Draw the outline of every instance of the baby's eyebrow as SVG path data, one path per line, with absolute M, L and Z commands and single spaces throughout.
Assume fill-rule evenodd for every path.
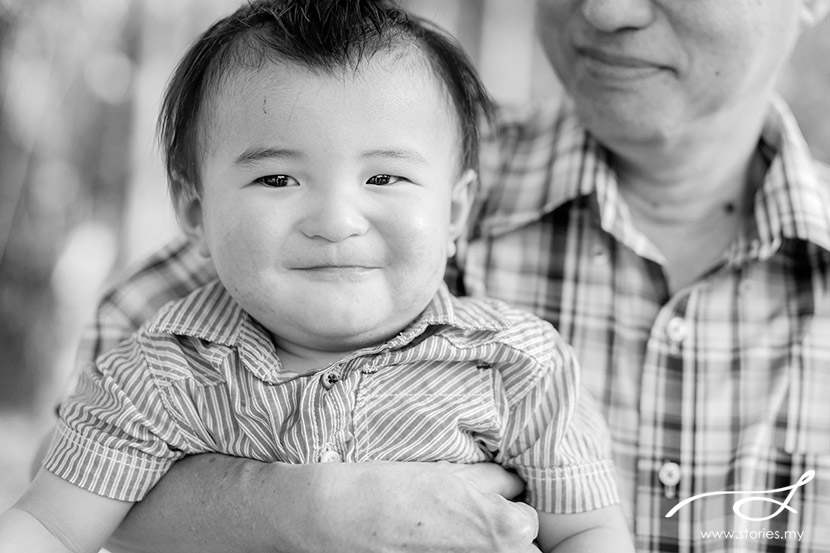
M 412 150 L 398 149 L 375 149 L 363 152 L 361 156 L 368 158 L 389 158 L 413 162 L 421 164 L 427 164 L 426 159 L 416 151 Z
M 239 166 L 244 166 L 253 164 L 260 160 L 275 159 L 289 159 L 307 157 L 304 153 L 294 150 L 277 148 L 261 147 L 252 147 L 247 149 L 234 160 L 234 165 Z

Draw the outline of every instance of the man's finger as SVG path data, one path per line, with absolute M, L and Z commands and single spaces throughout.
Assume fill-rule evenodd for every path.
M 524 491 L 525 485 L 521 478 L 512 473 L 507 471 L 499 465 L 492 463 L 464 464 L 443 463 L 437 463 L 441 468 L 469 481 L 479 492 L 487 494 L 497 494 L 508 499 L 515 498 Z
M 496 494 L 489 494 L 497 501 L 503 503 L 504 516 L 502 520 L 504 524 L 521 543 L 531 543 L 538 536 L 539 524 L 538 515 L 535 509 L 524 503 L 518 502 L 511 502 Z

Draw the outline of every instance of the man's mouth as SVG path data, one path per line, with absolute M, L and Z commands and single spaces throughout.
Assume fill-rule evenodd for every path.
M 587 73 L 596 78 L 615 80 L 632 80 L 652 76 L 669 68 L 665 66 L 651 61 L 645 58 L 637 56 L 623 55 L 593 48 L 577 48 L 577 52 Z

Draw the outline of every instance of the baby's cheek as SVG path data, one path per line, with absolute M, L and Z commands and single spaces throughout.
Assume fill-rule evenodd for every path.
M 397 289 L 401 295 L 416 295 L 420 298 L 434 294 L 443 278 L 446 265 L 447 251 L 447 240 L 446 235 L 442 237 L 435 227 L 428 224 L 410 226 L 407 233 L 399 233 L 394 241 L 389 242 L 389 254 L 398 276 Z
M 227 221 L 220 227 L 215 228 L 213 255 L 215 265 L 223 280 L 238 280 L 243 284 L 250 280 L 263 271 L 273 269 L 272 264 L 276 256 L 275 250 L 279 247 L 277 239 L 269 241 L 265 238 L 267 234 L 254 231 L 251 226 L 237 221 Z
M 391 253 L 396 261 L 403 263 L 416 263 L 421 264 L 435 261 L 446 255 L 447 232 L 445 224 L 433 214 L 424 213 L 419 215 L 410 213 L 409 216 L 400 218 L 388 225 L 394 229 L 386 234 Z

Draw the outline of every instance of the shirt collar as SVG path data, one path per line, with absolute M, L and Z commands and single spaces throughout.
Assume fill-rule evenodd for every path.
M 208 343 L 236 348 L 244 367 L 261 380 L 273 384 L 279 383 L 289 379 L 284 374 L 273 343 L 268 332 L 239 306 L 219 281 L 215 280 L 210 283 L 197 289 L 186 297 L 168 304 L 157 316 L 147 329 L 149 333 L 168 334 L 200 339 Z
M 461 301 L 450 293 L 443 282 L 431 302 L 418 318 L 403 331 L 401 335 L 412 334 L 412 340 L 431 326 L 448 326 L 460 330 L 499 332 L 510 327 L 510 323 L 502 314 L 488 303 L 479 301 Z
M 479 232 L 486 235 L 503 234 L 535 221 L 566 203 L 583 196 L 589 196 L 603 183 L 616 180 L 607 162 L 607 153 L 587 132 L 578 121 L 571 102 L 565 99 L 522 107 L 501 108 L 497 114 L 494 130 L 483 137 L 481 159 L 483 205 L 477 205 Z
M 199 288 L 182 299 L 167 304 L 158 314 L 148 328 L 149 333 L 161 333 L 198 338 L 211 343 L 232 346 L 238 343 L 244 324 L 251 320 L 218 280 L 215 280 Z
M 238 349 L 243 365 L 258 378 L 269 383 L 279 383 L 294 377 L 281 374 L 279 360 L 272 340 L 268 331 L 239 306 L 220 282 L 217 280 L 196 290 L 184 298 L 167 305 L 147 327 L 147 333 L 158 333 L 197 338 L 212 344 L 217 344 Z M 463 302 L 452 296 L 442 282 L 438 291 L 421 315 L 394 338 L 382 344 L 357 351 L 348 358 L 374 354 L 403 347 L 412 342 L 432 327 L 448 327 L 462 331 L 475 331 L 498 332 L 508 328 L 511 324 L 497 309 L 485 302 Z
M 830 169 L 814 159 L 791 112 L 783 100 L 776 98 L 772 104 L 763 130 L 759 148 L 769 165 L 763 181 L 754 199 L 752 236 L 745 244 L 736 246 L 732 253 L 733 259 L 746 256 L 765 259 L 777 251 L 783 240 L 798 240 L 814 244 L 830 252 L 830 190 L 828 186 Z

